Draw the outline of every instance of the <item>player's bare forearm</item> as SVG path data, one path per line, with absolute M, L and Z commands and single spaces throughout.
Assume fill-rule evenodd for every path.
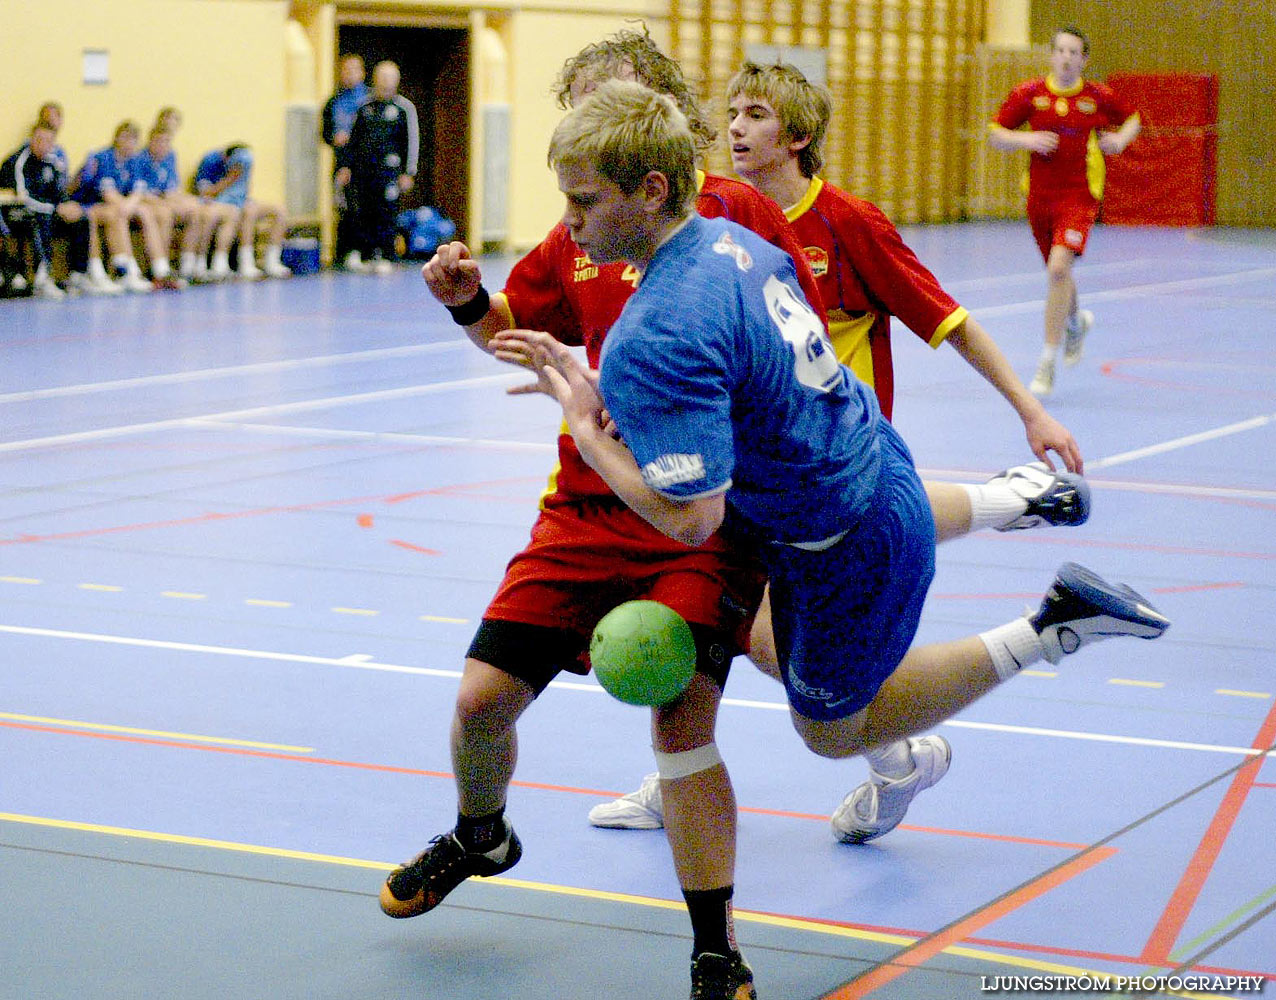
M 1034 454 L 1048 465 L 1053 466 L 1048 453 L 1055 452 L 1069 471 L 1081 473 L 1083 469 L 1083 459 L 1078 445 L 1066 427 L 1048 413 L 1041 402 L 1028 391 L 995 341 L 974 318 L 969 316 L 946 339 L 969 365 L 1000 393 L 1015 410 L 1023 423 L 1029 444 Z

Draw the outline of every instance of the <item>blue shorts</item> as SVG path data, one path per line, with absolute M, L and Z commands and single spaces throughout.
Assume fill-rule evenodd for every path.
M 767 544 L 762 555 L 770 575 L 772 621 L 778 655 L 790 704 L 798 714 L 814 720 L 830 721 L 848 717 L 867 705 L 907 652 L 915 637 L 925 596 L 934 574 L 935 528 L 929 502 L 905 444 L 890 425 L 882 421 L 882 462 L 877 493 L 863 519 L 841 541 L 824 551 L 813 552 L 778 543 Z

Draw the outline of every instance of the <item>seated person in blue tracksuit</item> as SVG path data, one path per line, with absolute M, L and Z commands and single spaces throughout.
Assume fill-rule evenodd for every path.
M 259 202 L 249 197 L 253 159 L 251 148 L 241 143 L 236 143 L 221 149 L 212 150 L 203 157 L 196 171 L 195 184 L 197 194 L 208 203 L 234 206 L 239 213 L 239 245 L 235 273 L 239 278 L 286 277 L 292 273 L 281 261 L 282 244 L 286 229 L 285 217 L 281 206 Z M 267 245 L 264 252 L 262 267 L 258 269 L 254 257 L 254 246 L 258 222 L 268 225 Z M 218 280 L 230 276 L 228 255 L 219 250 L 214 255 L 209 277 Z

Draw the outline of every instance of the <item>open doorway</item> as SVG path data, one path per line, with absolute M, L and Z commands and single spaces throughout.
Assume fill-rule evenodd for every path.
M 402 210 L 429 204 L 457 225 L 457 239 L 466 239 L 469 198 L 469 97 L 470 54 L 469 33 L 467 29 L 355 24 L 340 24 L 337 31 L 338 54 L 359 54 L 367 66 L 370 85 L 373 66 L 386 59 L 399 65 L 401 76 L 400 93 L 414 104 L 417 109 L 421 148 L 416 184 L 400 201 Z

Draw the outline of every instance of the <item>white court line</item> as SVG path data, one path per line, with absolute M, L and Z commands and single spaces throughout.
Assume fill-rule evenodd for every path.
M 557 451 L 557 442 L 535 442 L 390 432 L 365 431 L 285 425 L 249 423 L 193 418 L 186 422 L 195 427 L 229 428 L 272 435 L 320 438 L 378 440 L 435 445 L 457 445 L 484 448 L 547 451 Z
M 462 671 L 418 667 L 377 662 L 368 658 L 369 654 L 351 654 L 340 658 L 326 657 L 122 636 L 0 624 L 0 633 L 23 635 L 252 659 L 298 663 L 341 668 L 459 679 Z M 1264 752 L 1249 747 L 1227 746 L 1011 725 L 948 720 L 943 725 L 986 731 L 1087 741 L 1249 756 L 1258 756 Z M 789 712 L 789 705 L 782 703 L 725 698 L 721 701 L 724 706 L 772 711 Z M 550 687 L 602 695 L 604 691 L 593 682 L 552 681 Z
M 1129 286 L 1100 292 L 1088 292 L 1084 297 L 1085 303 L 1108 302 L 1167 293 L 1182 292 L 1242 283 L 1248 281 L 1276 277 L 1276 268 L 1259 268 L 1249 270 L 1196 278 Z M 973 311 L 981 321 L 991 316 L 1009 316 L 1042 310 L 1041 298 L 1030 301 L 1013 303 L 997 306 L 982 307 Z
M 1044 267 L 1032 271 L 1020 272 L 977 278 L 961 279 L 943 282 L 943 288 L 951 294 L 964 291 L 992 289 L 1007 285 L 1021 284 L 1030 281 L 1039 282 L 1045 279 L 1046 273 Z M 1157 258 L 1136 258 L 1131 260 L 1106 262 L 1102 264 L 1079 262 L 1074 264 L 1074 273 L 1087 278 L 1124 270 L 1132 270 L 1146 267 L 1151 264 L 1160 265 L 1164 262 Z
M 71 384 L 26 391 L 0 394 L 0 404 L 58 398 L 161 385 L 180 384 L 243 375 L 247 376 L 394 358 L 452 350 L 471 344 L 466 338 L 442 343 L 422 344 L 275 361 L 127 378 L 93 383 Z
M 176 418 L 0 443 L 0 453 L 13 452 L 99 440 L 179 427 L 193 421 L 234 420 L 306 411 L 350 404 L 415 397 L 491 384 L 512 383 L 516 380 L 527 380 L 525 375 L 510 373 L 338 396 L 186 417 Z
M 1238 433 L 1263 427 L 1269 424 L 1276 418 L 1276 414 L 1264 415 L 1153 445 L 1117 454 L 1087 464 L 1089 468 L 1103 468 L 1154 455 L 1171 451 Z

